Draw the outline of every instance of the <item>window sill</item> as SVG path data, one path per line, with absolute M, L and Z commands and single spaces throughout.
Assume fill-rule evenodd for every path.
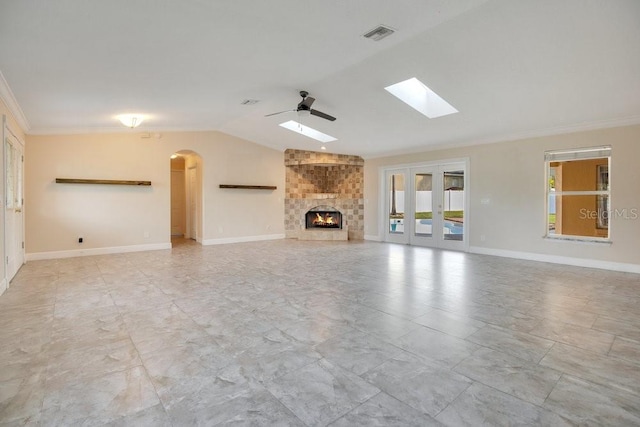
M 609 238 L 594 238 L 574 236 L 552 236 L 548 235 L 543 237 L 545 240 L 564 243 L 569 243 L 592 244 L 599 245 L 603 244 L 610 245 L 614 242 Z

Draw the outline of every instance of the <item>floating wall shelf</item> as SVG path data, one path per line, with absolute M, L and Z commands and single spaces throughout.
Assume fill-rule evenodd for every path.
M 249 189 L 268 190 L 276 190 L 278 186 L 271 186 L 249 185 L 228 185 L 220 184 L 219 186 L 220 188 L 233 189 Z
M 117 185 L 123 185 L 146 186 L 151 186 L 151 181 L 145 181 L 123 180 L 110 180 L 88 179 L 76 179 L 56 178 L 56 183 L 71 184 L 94 184 Z

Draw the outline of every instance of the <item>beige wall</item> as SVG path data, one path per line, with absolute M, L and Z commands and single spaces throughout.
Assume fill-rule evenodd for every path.
M 219 240 L 270 236 L 284 233 L 283 222 L 284 171 L 282 152 L 263 147 L 219 132 L 184 132 L 162 133 L 160 137 L 142 138 L 140 132 L 133 131 L 120 134 L 27 136 L 26 163 L 26 254 L 138 245 L 156 245 L 170 242 L 170 155 L 181 150 L 191 150 L 201 156 L 202 208 L 202 235 L 204 243 L 215 243 Z M 62 184 L 54 183 L 56 177 L 137 180 L 152 180 L 152 187 Z M 219 184 L 243 184 L 278 185 L 276 191 L 219 190 Z M 76 242 L 81 235 L 85 243 Z
M 284 165 L 282 153 L 217 132 L 163 133 L 161 138 L 141 138 L 139 132 L 117 134 L 49 136 L 28 136 L 26 146 L 26 245 L 28 254 L 44 252 L 164 243 L 170 242 L 170 171 L 168 159 L 172 153 L 182 150 L 192 150 L 202 156 L 203 216 L 201 220 L 204 241 L 210 243 L 283 234 Z M 551 241 L 543 238 L 545 231 L 545 196 L 544 151 L 607 144 L 613 147 L 611 179 L 613 207 L 619 209 L 640 209 L 640 195 L 636 190 L 640 175 L 636 162 L 640 155 L 640 126 L 631 126 L 516 141 L 369 159 L 365 163 L 365 235 L 372 238 L 381 236 L 378 211 L 379 203 L 379 167 L 468 157 L 470 162 L 469 179 L 470 202 L 467 219 L 472 249 L 501 250 L 639 264 L 640 219 L 611 217 L 611 245 Z M 152 188 L 66 185 L 54 183 L 55 177 L 152 180 Z M 219 184 L 278 185 L 277 191 L 218 189 Z M 77 244 L 78 236 L 85 237 L 85 244 Z M 481 204 L 480 199 L 490 199 L 490 204 Z
M 469 158 L 470 163 L 469 178 L 470 204 L 466 223 L 470 228 L 470 248 L 521 252 L 579 258 L 593 259 L 609 262 L 640 264 L 640 252 L 637 245 L 640 240 L 640 218 L 632 219 L 634 209 L 640 210 L 640 193 L 637 189 L 640 182 L 640 169 L 637 163 L 640 158 L 640 126 L 629 126 L 522 140 L 502 143 L 490 144 L 372 159 L 365 161 L 365 235 L 371 238 L 380 238 L 382 231 L 379 223 L 380 167 L 458 158 Z M 599 145 L 612 145 L 611 195 L 613 209 L 627 209 L 628 218 L 610 217 L 611 244 L 561 242 L 543 238 L 545 231 L 545 181 L 544 152 L 548 150 L 567 149 L 594 146 Z M 490 204 L 480 204 L 481 199 L 490 199 Z

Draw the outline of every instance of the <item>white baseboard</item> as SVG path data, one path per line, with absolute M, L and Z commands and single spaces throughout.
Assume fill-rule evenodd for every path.
M 364 240 L 373 241 L 378 241 L 378 242 L 382 241 L 382 240 L 379 235 L 364 235 Z
M 269 235 L 247 236 L 238 237 L 215 239 L 206 239 L 202 241 L 202 245 L 217 245 L 235 243 L 239 243 L 259 241 L 274 240 L 284 239 L 286 234 L 272 234 L 274 235 Z
M 468 251 L 472 253 L 535 261 L 575 266 L 608 270 L 640 274 L 640 264 L 623 263 L 590 259 L 561 256 L 506 250 L 471 246 Z
M 6 279 L 2 279 L 2 281 L 0 281 L 0 295 L 2 295 L 7 289 L 7 283 Z
M 159 243 L 155 244 L 135 245 L 126 246 L 83 249 L 62 251 L 30 253 L 26 254 L 26 260 L 29 261 L 66 258 L 88 256 L 111 254 L 134 252 L 171 249 L 171 243 Z

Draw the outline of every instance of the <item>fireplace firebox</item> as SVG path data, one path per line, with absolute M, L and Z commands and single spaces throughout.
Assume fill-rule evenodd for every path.
M 313 208 L 305 214 L 306 222 L 306 228 L 309 229 L 315 228 L 328 229 L 342 229 L 342 215 L 340 211 L 323 208 Z

